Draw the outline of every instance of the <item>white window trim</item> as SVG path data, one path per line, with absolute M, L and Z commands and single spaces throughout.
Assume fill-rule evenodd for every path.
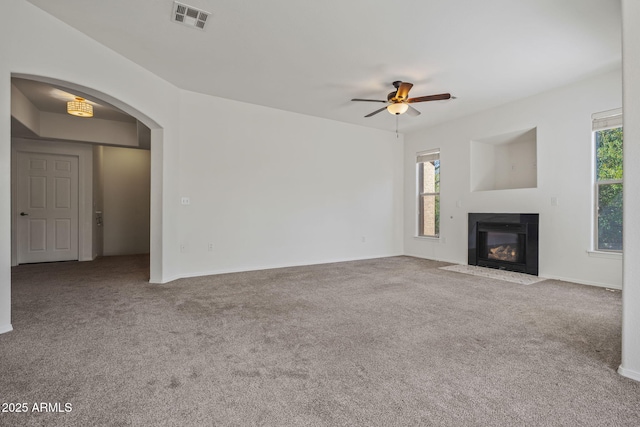
M 592 132 L 603 130 L 615 128 L 623 126 L 623 117 L 622 108 L 614 109 L 592 114 Z
M 598 202 L 599 186 L 603 184 L 614 184 L 619 183 L 624 185 L 623 179 L 597 181 L 596 150 L 596 132 L 599 131 L 623 127 L 623 111 L 621 107 L 614 109 L 592 114 L 592 173 L 593 191 L 592 214 L 593 218 L 592 225 L 592 235 L 591 250 L 586 251 L 590 257 L 609 258 L 620 259 L 624 250 L 607 250 L 598 248 L 598 215 L 599 209 Z
M 418 239 L 431 240 L 440 240 L 440 234 L 434 235 L 428 235 L 420 234 L 421 208 L 420 210 L 421 202 L 421 197 L 425 195 L 436 195 L 440 196 L 440 192 L 436 193 L 421 193 L 421 188 L 419 168 L 420 163 L 428 162 L 431 160 L 440 160 L 441 149 L 437 148 L 419 152 L 416 153 L 416 195 L 415 199 L 416 203 L 416 212 L 415 233 L 414 237 Z M 441 207 L 441 200 L 440 205 Z
M 588 250 L 587 253 L 589 257 L 600 258 L 611 259 L 615 259 L 622 260 L 623 255 L 621 251 L 612 251 L 592 250 Z

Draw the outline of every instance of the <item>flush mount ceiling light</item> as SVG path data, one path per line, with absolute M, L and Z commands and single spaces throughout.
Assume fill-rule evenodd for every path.
M 204 30 L 207 19 L 210 13 L 178 2 L 174 2 L 172 21 L 183 24 L 193 28 Z
M 68 114 L 79 117 L 84 117 L 86 118 L 93 117 L 93 107 L 91 104 L 87 103 L 85 99 L 81 97 L 76 97 L 75 100 L 67 102 L 67 110 Z

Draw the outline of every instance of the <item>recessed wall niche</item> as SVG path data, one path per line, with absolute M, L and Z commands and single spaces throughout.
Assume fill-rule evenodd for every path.
M 483 138 L 470 140 L 470 161 L 471 191 L 481 191 L 528 188 L 537 188 L 537 132 L 535 128 L 534 128 Z

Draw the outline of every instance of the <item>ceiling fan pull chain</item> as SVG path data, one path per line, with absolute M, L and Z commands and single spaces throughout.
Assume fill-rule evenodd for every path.
M 399 136 L 398 131 L 398 127 L 399 115 L 396 115 L 396 137 L 398 140 Z

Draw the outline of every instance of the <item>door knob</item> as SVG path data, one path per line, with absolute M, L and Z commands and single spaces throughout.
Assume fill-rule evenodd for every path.
M 21 211 L 20 216 L 27 216 L 30 214 L 23 212 L 22 213 Z

